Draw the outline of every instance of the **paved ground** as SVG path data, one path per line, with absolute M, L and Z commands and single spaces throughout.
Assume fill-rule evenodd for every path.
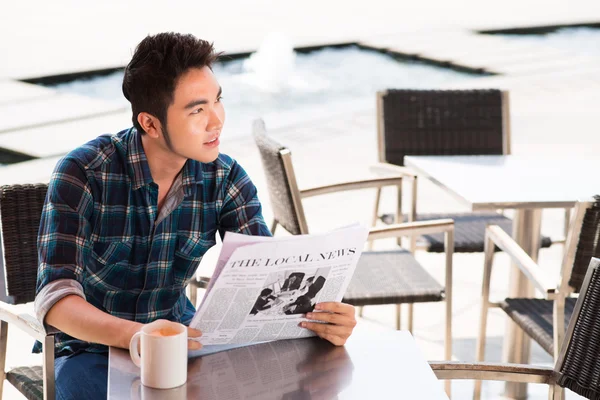
M 472 34 L 473 29 L 576 22 L 600 20 L 600 3 L 593 1 L 541 1 L 519 2 L 512 0 L 491 4 L 468 0 L 449 2 L 428 1 L 407 5 L 377 0 L 364 4 L 335 1 L 325 2 L 307 1 L 282 3 L 266 1 L 237 2 L 234 16 L 229 6 L 180 2 L 168 9 L 153 1 L 123 3 L 111 1 L 89 7 L 74 1 L 37 2 L 34 7 L 11 3 L 10 12 L 0 14 L 0 48 L 5 56 L 0 66 L 0 147 L 29 154 L 41 159 L 0 168 L 0 184 L 46 181 L 58 157 L 97 134 L 115 131 L 129 124 L 128 110 L 117 104 L 86 99 L 16 82 L 14 79 L 124 65 L 132 47 L 145 33 L 163 30 L 189 31 L 216 41 L 218 47 L 230 52 L 255 49 L 266 32 L 284 30 L 297 45 L 353 41 L 501 72 L 505 75 L 468 82 L 469 87 L 496 87 L 510 90 L 514 154 L 555 154 L 559 163 L 561 154 L 594 157 L 600 147 L 597 111 L 600 107 L 599 60 L 541 47 L 534 49 Z M 272 135 L 291 148 L 301 188 L 369 175 L 368 166 L 376 160 L 375 114 L 372 105 L 356 103 L 340 114 L 314 113 L 292 122 L 266 119 Z M 454 358 L 468 361 L 474 358 L 483 256 L 459 254 L 455 255 Z M 334 195 L 306 200 L 305 206 L 311 232 L 325 231 L 357 220 L 368 225 L 375 195 L 367 192 L 348 196 Z M 442 358 L 443 304 L 416 305 L 415 337 L 427 359 Z M 253 178 L 260 191 L 267 220 L 270 216 L 270 207 L 258 154 L 249 138 L 223 138 L 223 151 L 237 158 Z M 419 186 L 419 208 L 424 211 L 464 210 L 463 206 L 426 181 Z M 39 362 L 39 358 L 29 353 L 31 341 L 15 329 L 9 333 L 8 366 Z M 357 329 L 372 331 L 394 328 L 394 307 L 368 307 Z M 499 362 L 505 317 L 498 312 L 491 312 L 487 360 Z M 508 285 L 508 261 L 498 254 L 492 288 L 494 295 L 503 296 Z M 443 256 L 418 253 L 418 259 L 437 279 L 443 280 Z M 556 211 L 544 212 L 543 232 L 556 236 L 562 235 L 562 215 Z M 561 261 L 561 245 L 541 251 L 540 262 L 555 274 Z M 455 398 L 469 398 L 472 382 L 455 382 Z M 502 384 L 485 383 L 486 399 L 501 399 Z M 551 359 L 538 347 L 534 347 L 532 363 L 551 364 Z M 531 385 L 530 399 L 546 399 L 544 386 Z M 384 193 L 384 210 L 392 210 L 395 199 L 392 193 Z M 19 398 L 12 386 L 4 385 L 5 398 Z M 200 271 L 209 271 L 212 257 L 207 255 Z M 598 185 L 600 179 L 589 173 L 590 185 Z M 392 241 L 382 241 L 377 248 L 393 246 Z

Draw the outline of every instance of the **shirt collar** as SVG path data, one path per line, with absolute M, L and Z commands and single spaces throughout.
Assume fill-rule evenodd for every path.
M 147 159 L 143 147 L 140 133 L 133 127 L 130 132 L 130 137 L 128 142 L 127 159 L 129 166 L 129 171 L 133 184 L 133 189 L 136 190 L 144 186 L 149 184 L 153 181 Z
M 129 167 L 129 171 L 133 184 L 133 189 L 136 190 L 153 182 L 153 180 L 147 159 L 142 144 L 141 134 L 134 128 L 131 128 L 127 156 Z M 194 160 L 188 159 L 183 168 L 182 181 L 186 197 L 193 193 L 194 186 L 203 182 L 202 163 Z
M 195 185 L 203 183 L 203 172 L 202 163 L 192 159 L 188 159 L 183 169 L 183 174 L 182 178 L 184 190 L 186 196 L 190 196 L 195 189 Z

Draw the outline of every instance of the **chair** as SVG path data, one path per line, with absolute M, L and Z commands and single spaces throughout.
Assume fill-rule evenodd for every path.
M 44 184 L 23 185 L 1 186 L 0 191 L 0 215 L 4 257 L 5 281 L 9 297 L 0 302 L 0 369 L 4 375 L 0 383 L 0 397 L 5 379 L 28 399 L 54 399 L 54 335 L 47 335 L 43 326 L 32 315 L 20 313 L 11 305 L 28 303 L 35 299 L 38 264 L 37 238 L 42 210 L 48 186 Z M 43 349 L 43 365 L 30 367 L 18 367 L 4 373 L 5 367 L 8 329 L 9 325 L 20 329 L 41 342 Z
M 447 213 L 439 214 L 417 214 L 417 178 L 415 173 L 404 166 L 404 156 L 411 155 L 506 155 L 511 153 L 509 117 L 508 92 L 497 90 L 389 90 L 377 93 L 377 115 L 379 164 L 373 169 L 390 173 L 397 173 L 412 180 L 412 203 L 410 212 L 404 220 L 419 221 L 447 218 L 453 219 L 455 223 L 455 252 L 483 252 L 485 227 L 490 224 L 498 225 L 508 232 L 512 232 L 512 221 L 498 212 Z M 429 252 L 440 252 L 444 250 L 442 234 L 420 236 L 417 246 Z M 378 219 L 381 191 L 378 190 L 374 216 Z M 541 247 L 549 247 L 553 242 L 547 237 L 542 237 Z M 383 215 L 382 220 L 386 223 L 392 223 L 391 215 Z M 400 199 L 397 213 L 401 214 L 402 207 Z M 402 198 L 400 189 L 398 199 Z
M 453 231 L 453 221 L 447 220 L 412 222 L 371 229 L 368 240 L 441 232 L 445 235 L 446 251 L 445 261 L 446 265 L 445 289 L 424 270 L 409 251 L 402 249 L 390 251 L 363 252 L 343 300 L 348 303 L 360 307 L 368 305 L 389 304 L 396 304 L 397 314 L 395 319 L 400 330 L 400 304 L 407 303 L 446 301 L 445 358 L 451 359 L 451 322 Z M 301 199 L 313 196 L 343 191 L 370 188 L 378 188 L 388 185 L 396 186 L 401 183 L 401 178 L 380 178 L 364 181 L 354 181 L 303 190 L 298 189 L 290 152 L 288 148 L 281 145 L 267 135 L 263 120 L 256 120 L 253 126 L 253 136 L 260 153 L 266 177 L 274 218 L 271 229 L 274 234 L 277 226 L 281 226 L 293 235 L 308 234 L 308 228 Z M 409 309 L 409 330 L 412 330 L 412 309 Z
M 6 355 L 8 326 L 11 324 L 25 332 L 42 343 L 43 351 L 43 366 L 18 367 L 4 373 L 4 377 L 0 382 L 0 397 L 5 378 L 28 399 L 55 399 L 54 372 L 54 335 L 47 335 L 44 328 L 33 315 L 19 313 L 11 305 L 22 304 L 34 301 L 36 292 L 37 273 L 38 267 L 37 238 L 41 216 L 47 190 L 47 184 L 27 184 L 25 185 L 10 185 L 0 187 L 0 217 L 4 258 L 5 276 L 8 297 L 0 301 L 0 370 L 4 372 Z M 209 278 L 202 277 L 200 280 L 191 282 L 192 294 L 196 295 L 196 288 L 206 288 Z
M 568 235 L 558 284 L 548 277 L 547 271 L 533 261 L 506 232 L 497 226 L 489 226 L 486 231 L 486 241 L 480 329 L 478 340 L 476 360 L 481 362 L 484 357 L 488 311 L 490 307 L 499 307 L 529 336 L 558 361 L 566 327 L 576 307 L 576 298 L 570 296 L 580 292 L 591 257 L 600 257 L 600 196 L 596 196 L 594 202 L 580 202 L 576 205 L 570 231 Z M 490 249 L 494 245 L 500 247 L 529 279 L 535 288 L 541 292 L 543 298 L 508 298 L 498 303 L 490 302 L 489 293 L 494 254 Z
M 600 400 L 600 359 L 597 354 L 600 349 L 600 336 L 597 331 L 600 326 L 600 259 L 592 258 L 584 276 L 578 276 L 580 289 L 580 294 L 576 302 L 573 306 L 572 315 L 564 339 L 553 368 L 529 365 L 455 362 L 432 362 L 430 365 L 439 379 L 462 379 L 493 380 L 534 383 L 544 383 L 549 385 L 549 400 L 559 400 L 564 398 L 564 388 L 568 388 L 574 392 L 589 399 Z

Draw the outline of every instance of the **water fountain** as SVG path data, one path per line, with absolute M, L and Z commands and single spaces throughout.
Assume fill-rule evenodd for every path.
M 289 91 L 312 92 L 323 90 L 329 87 L 328 81 L 313 74 L 302 73 L 296 69 L 296 53 L 289 39 L 281 33 L 272 32 L 265 37 L 258 50 L 243 62 L 244 74 L 238 76 L 237 80 L 250 85 L 262 92 L 275 94 Z

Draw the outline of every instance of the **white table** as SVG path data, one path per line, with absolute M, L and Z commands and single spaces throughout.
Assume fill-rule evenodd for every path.
M 391 331 L 374 336 L 365 333 L 353 335 L 344 347 L 336 347 L 321 339 L 313 338 L 278 341 L 234 349 L 189 360 L 187 384 L 179 388 L 168 390 L 155 390 L 143 387 L 139 383 L 139 369 L 131 362 L 127 350 L 111 348 L 109 356 L 108 399 L 197 399 L 238 398 L 237 393 L 244 393 L 239 398 L 263 400 L 275 399 L 298 400 L 310 398 L 361 399 L 369 398 L 378 399 L 387 398 L 449 400 L 443 390 L 443 383 L 438 380 L 419 350 L 409 331 Z
M 579 200 L 588 200 L 600 189 L 600 174 L 591 174 L 587 171 L 598 169 L 597 161 L 572 157 L 510 156 L 405 156 L 405 164 L 419 174 L 428 178 L 454 196 L 473 211 L 482 210 L 514 209 L 513 237 L 532 258 L 537 261 L 540 244 L 541 212 L 543 208 L 570 208 Z M 504 361 L 514 363 L 529 363 L 530 341 L 526 339 L 521 331 L 512 321 L 507 324 L 504 346 Z M 512 266 L 510 282 L 510 297 L 532 296 L 533 288 L 517 267 Z M 507 383 L 506 395 L 511 398 L 524 398 L 526 394 L 526 384 Z

